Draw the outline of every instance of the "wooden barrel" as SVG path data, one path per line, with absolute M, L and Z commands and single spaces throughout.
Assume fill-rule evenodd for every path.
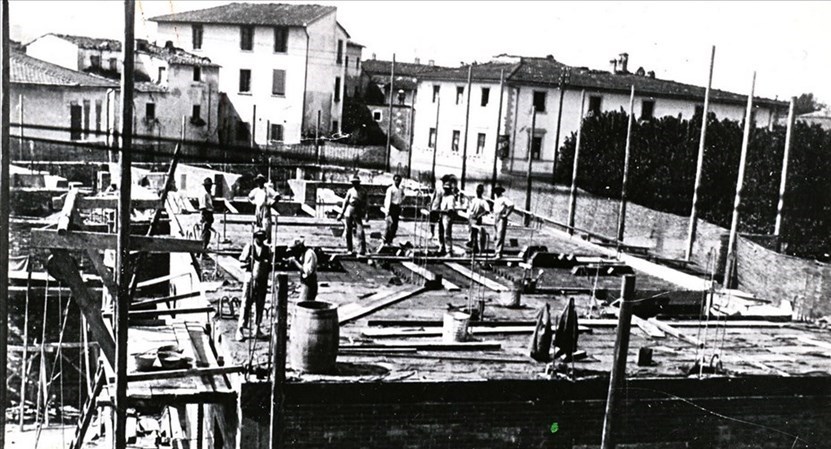
M 290 335 L 289 357 L 292 368 L 300 372 L 319 374 L 326 374 L 335 372 L 339 341 L 339 326 L 337 306 L 330 303 L 319 301 L 304 301 L 296 304 L 294 312 Z

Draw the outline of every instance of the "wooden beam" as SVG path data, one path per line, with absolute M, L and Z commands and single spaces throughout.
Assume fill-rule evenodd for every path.
M 92 420 L 96 407 L 97 399 L 101 392 L 106 382 L 104 368 L 99 366 L 93 390 L 88 398 L 84 408 L 81 412 L 82 414 L 75 432 L 74 438 L 70 444 L 69 449 L 78 449 L 83 447 L 83 441 L 87 430 Z
M 96 197 L 87 197 L 79 196 L 75 201 L 75 210 L 105 209 L 117 209 L 118 203 L 118 196 Z M 161 207 L 162 202 L 158 199 L 131 199 L 131 209 L 156 209 Z M 68 194 L 56 197 L 52 197 L 53 206 L 62 208 L 66 205 Z
M 51 276 L 67 284 L 72 291 L 79 308 L 86 318 L 90 332 L 101 349 L 102 353 L 111 365 L 115 363 L 115 342 L 112 335 L 108 331 L 103 319 L 99 305 L 100 301 L 93 298 L 80 275 L 76 262 L 69 254 L 67 250 L 61 249 L 51 249 L 52 256 L 47 260 L 47 269 Z
M 508 291 L 508 287 L 501 284 L 471 270 L 457 263 L 451 262 L 449 263 L 445 263 L 445 265 L 477 283 L 483 285 L 489 289 L 497 292 Z
M 401 265 L 414 274 L 424 280 L 424 286 L 431 289 L 440 289 L 444 287 L 450 290 L 455 287 L 455 291 L 460 289 L 455 284 L 449 283 L 445 286 L 443 277 L 411 261 L 402 261 Z
M 392 294 L 387 293 L 380 297 L 372 301 L 365 301 L 358 303 L 352 303 L 339 307 L 339 323 L 342 325 L 373 313 L 379 310 L 402 301 L 423 292 L 427 290 L 424 286 L 416 286 L 393 292 Z
M 658 321 L 654 318 L 647 319 L 647 321 L 655 326 L 662 331 L 674 337 L 691 344 L 695 346 L 702 346 L 703 344 L 701 341 L 694 337 L 685 334 L 666 323 Z M 633 319 L 635 317 L 633 314 Z
M 142 288 L 158 284 L 189 275 L 190 273 L 184 272 L 168 275 L 167 275 L 152 279 L 140 282 L 137 284 L 137 288 Z
M 442 335 L 443 328 L 439 327 L 430 327 L 426 328 L 392 329 L 365 329 L 361 334 L 366 337 L 371 338 L 389 338 L 412 337 L 433 337 Z M 469 328 L 471 335 L 492 335 L 515 334 L 532 334 L 535 328 L 534 326 L 504 326 L 496 327 L 474 326 Z M 588 327 L 580 326 L 578 328 L 579 332 L 585 333 L 592 331 Z
M 33 229 L 31 243 L 33 247 L 64 249 L 68 250 L 111 249 L 116 248 L 117 234 L 78 231 L 60 235 L 56 231 L 41 229 Z M 131 250 L 155 253 L 174 253 L 179 252 L 188 253 L 203 252 L 202 242 L 198 240 L 183 239 L 167 237 L 130 236 Z
M 465 351 L 488 350 L 496 350 L 501 349 L 501 344 L 497 342 L 490 342 L 485 341 L 481 342 L 461 342 L 453 343 L 433 342 L 413 343 L 409 342 L 385 344 L 352 344 L 340 345 L 340 349 L 344 349 L 351 350 L 367 348 L 386 348 L 391 349 L 410 348 L 414 348 L 418 350 L 439 351 Z
M 212 367 L 157 371 L 136 373 L 127 374 L 127 382 L 133 382 L 181 378 L 187 377 L 208 376 L 238 373 L 243 372 L 245 367 L 240 365 L 234 366 Z
M 132 307 L 135 308 L 143 306 L 164 303 L 200 296 L 201 292 L 197 291 L 182 294 L 163 297 L 149 299 L 137 302 L 133 302 Z
M 60 214 L 58 219 L 57 232 L 60 235 L 65 235 L 69 229 L 70 226 L 75 224 L 77 216 L 76 211 L 77 198 L 79 197 L 78 189 L 71 189 L 67 194 Z
M 177 308 L 152 310 L 132 311 L 129 312 L 129 318 L 136 318 L 153 317 L 163 315 L 194 314 L 215 312 L 214 307 L 207 306 L 205 307 Z M 112 312 L 103 312 L 103 316 L 111 316 Z
M 110 295 L 115 298 L 117 294 L 118 289 L 112 274 L 104 263 L 103 255 L 96 249 L 87 249 L 87 254 L 102 281 L 102 282 L 107 289 Z

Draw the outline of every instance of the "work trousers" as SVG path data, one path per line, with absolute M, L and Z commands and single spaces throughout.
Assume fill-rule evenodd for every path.
M 400 218 L 401 206 L 396 204 L 391 204 L 389 210 L 385 219 L 386 227 L 384 237 L 384 244 L 391 245 L 396 235 Z
M 305 279 L 301 279 L 300 288 L 300 295 L 299 300 L 300 302 L 307 301 L 315 301 L 318 291 L 318 285 L 316 273 Z
M 360 254 L 362 255 L 366 254 L 366 243 L 364 226 L 362 217 L 355 215 L 345 216 L 345 234 L 347 250 L 349 252 L 353 252 L 353 234 L 357 229 L 360 247 Z
M 439 223 L 440 245 L 440 253 L 445 254 L 452 253 L 453 244 L 452 233 L 452 215 L 448 214 L 442 214 Z
M 214 221 L 213 212 L 204 210 L 201 210 L 201 233 L 200 237 L 203 244 L 203 248 L 207 249 L 209 245 L 211 237 L 211 233 L 212 225 Z
M 496 240 L 495 249 L 495 256 L 500 259 L 502 256 L 508 223 L 507 218 L 497 218 L 495 224 L 495 236 Z
M 269 207 L 265 205 L 256 207 L 255 216 L 255 223 L 257 228 L 266 232 L 266 242 L 270 243 L 271 239 L 272 231 L 272 216 L 271 211 Z
M 485 230 L 481 225 L 481 218 L 476 220 L 469 220 L 470 228 L 470 235 L 468 245 L 470 247 L 473 254 L 478 254 L 486 249 L 487 239 L 487 234 Z
M 252 304 L 255 308 L 255 323 L 258 329 L 262 320 L 266 295 L 268 288 L 269 269 L 268 264 L 258 262 L 254 264 L 252 272 L 250 272 L 248 282 L 244 283 L 243 302 L 242 308 L 239 315 L 238 328 L 243 329 L 248 328 L 250 320 L 249 320 Z

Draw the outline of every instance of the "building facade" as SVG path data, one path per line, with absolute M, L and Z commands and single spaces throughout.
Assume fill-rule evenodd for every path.
M 226 114 L 220 119 L 235 129 L 231 137 L 234 142 L 261 145 L 270 142 L 297 143 L 304 137 L 313 136 L 316 130 L 324 134 L 340 132 L 342 120 L 342 104 L 347 69 L 345 64 L 349 35 L 337 21 L 336 7 L 293 4 L 255 4 L 235 3 L 217 7 L 151 18 L 157 25 L 157 35 L 160 41 L 170 41 L 197 55 L 204 55 L 222 65 L 219 89 L 227 100 Z

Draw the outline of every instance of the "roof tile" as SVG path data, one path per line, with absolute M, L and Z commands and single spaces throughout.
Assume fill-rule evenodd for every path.
M 153 17 L 151 21 L 159 22 L 249 25 L 278 26 L 296 26 L 303 27 L 336 10 L 336 7 L 307 4 L 251 3 L 232 3 L 230 4 L 204 9 Z
M 108 79 L 72 70 L 40 60 L 19 52 L 11 52 L 11 82 L 19 84 L 49 85 L 75 87 L 96 87 L 117 88 L 119 84 Z

